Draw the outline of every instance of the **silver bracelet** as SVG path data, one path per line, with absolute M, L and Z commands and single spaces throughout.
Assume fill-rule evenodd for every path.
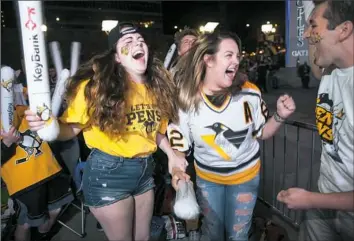
M 276 122 L 282 123 L 286 120 L 284 118 L 280 117 L 278 113 L 276 111 L 273 116 Z

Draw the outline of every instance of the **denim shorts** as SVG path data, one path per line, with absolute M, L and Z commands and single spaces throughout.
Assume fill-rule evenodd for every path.
M 154 188 L 153 170 L 154 166 L 152 156 L 137 158 L 128 158 L 113 156 L 93 148 L 87 160 L 83 174 L 83 187 L 84 201 L 86 206 L 95 207 L 97 208 L 112 204 L 116 202 L 127 198 L 130 196 L 136 196 L 144 193 Z

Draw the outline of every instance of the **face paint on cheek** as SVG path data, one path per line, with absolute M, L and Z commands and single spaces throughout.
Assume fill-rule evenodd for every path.
M 129 50 L 128 46 L 123 46 L 121 49 L 121 54 L 126 55 L 128 55 L 129 51 Z
M 315 33 L 311 33 L 310 38 L 312 43 L 316 44 L 318 43 L 323 39 L 321 35 L 320 37 L 320 34 L 316 32 Z

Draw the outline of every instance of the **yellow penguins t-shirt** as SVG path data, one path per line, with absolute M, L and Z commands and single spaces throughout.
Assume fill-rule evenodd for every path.
M 89 79 L 80 84 L 75 98 L 70 102 L 68 107 L 60 119 L 63 123 L 75 123 L 84 126 L 83 131 L 84 138 L 86 143 L 89 148 L 95 148 L 114 156 L 120 156 L 129 158 L 148 155 L 153 153 L 157 150 L 156 139 L 157 133 L 165 134 L 168 123 L 168 119 L 162 118 L 156 104 L 144 84 L 139 84 L 131 81 L 129 91 L 127 94 L 125 114 L 125 128 L 119 137 L 114 138 L 101 131 L 99 127 L 91 124 L 90 118 L 87 114 L 87 103 L 85 99 L 84 91 Z
M 1 168 L 1 176 L 4 181 L 5 182 L 10 195 L 19 194 L 18 193 L 43 182 L 47 180 L 47 179 L 61 171 L 61 167 L 55 158 L 47 142 L 42 141 L 37 134 L 29 130 L 29 126 L 27 121 L 24 117 L 24 112 L 29 106 L 17 106 L 14 115 L 14 125 L 19 132 L 21 137 L 20 141 L 17 145 L 15 155 L 10 158 Z

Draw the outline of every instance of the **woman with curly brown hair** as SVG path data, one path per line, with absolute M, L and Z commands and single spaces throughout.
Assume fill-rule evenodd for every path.
M 149 240 L 150 226 L 153 210 L 154 195 L 153 165 L 152 155 L 156 150 L 158 145 L 168 156 L 170 169 L 176 165 L 185 169 L 185 159 L 175 155 L 165 135 L 169 120 L 178 120 L 176 105 L 174 103 L 174 86 L 169 74 L 162 64 L 150 54 L 143 37 L 137 28 L 132 23 L 121 23 L 111 31 L 108 38 L 110 50 L 101 55 L 95 56 L 88 62 L 80 67 L 75 76 L 70 80 L 67 90 L 68 108 L 60 119 L 60 133 L 58 139 L 65 140 L 70 139 L 82 131 L 86 143 L 92 150 L 88 158 L 83 177 L 83 188 L 85 203 L 102 226 L 109 240 Z M 41 119 L 29 111 L 27 117 L 34 132 L 44 126 Z

